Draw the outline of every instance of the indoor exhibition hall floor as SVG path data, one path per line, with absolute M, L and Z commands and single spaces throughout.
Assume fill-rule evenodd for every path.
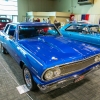
M 92 73 L 91 73 L 85 77 L 85 79 L 75 84 L 72 84 L 66 87 L 52 91 L 48 93 L 44 94 L 40 91 L 39 90 L 36 92 L 30 92 L 30 91 L 26 93 L 20 94 L 16 88 L 17 87 L 24 84 L 23 76 L 22 75 L 22 71 L 18 64 L 16 62 L 9 54 L 5 55 L 1 53 L 1 48 L 0 51 L 0 100 L 100 100 L 100 69 Z

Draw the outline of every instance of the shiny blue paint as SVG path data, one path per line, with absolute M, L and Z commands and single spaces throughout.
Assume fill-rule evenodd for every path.
M 50 81 L 46 81 L 46 82 L 39 80 L 41 79 L 36 78 L 36 76 L 33 76 L 35 81 L 40 84 L 43 85 L 50 84 L 56 82 L 58 82 L 62 80 L 71 78 L 75 76 L 79 76 L 89 71 L 93 68 L 96 68 L 94 67 L 98 64 L 100 64 L 100 62 L 95 64 L 94 64 L 90 66 L 89 66 L 86 68 L 82 70 L 75 72 L 74 73 L 63 76 L 60 77 Z M 74 81 L 74 80 L 73 79 L 73 81 Z
M 96 26 L 100 27 L 98 25 L 86 24 L 87 23 L 83 24 L 85 23 L 81 24 L 77 23 L 78 24 L 70 23 L 68 24 L 67 24 L 60 29 L 61 34 L 65 37 L 66 37 L 76 40 L 85 42 L 96 45 L 100 46 L 100 33 L 99 32 L 95 33 L 91 33 L 90 28 L 88 27 L 92 26 Z M 83 32 L 79 32 L 77 31 L 78 32 L 72 31 L 74 32 L 70 31 L 66 31 L 66 30 L 69 26 L 73 26 L 71 25 L 77 25 L 75 26 L 80 25 L 86 27 L 87 27 L 88 31 L 88 33 L 86 34 L 81 33 Z
M 25 23 L 16 23 L 17 27 L 15 35 L 16 35 L 16 38 L 12 39 L 11 39 L 4 34 L 4 30 L 3 32 L 1 32 L 0 40 L 2 44 L 8 51 L 16 61 L 20 64 L 20 61 L 25 62 L 23 63 L 27 66 L 31 73 L 36 83 L 42 85 L 50 84 L 50 83 L 62 80 L 63 79 L 71 77 L 74 75 L 80 75 L 85 72 L 89 70 L 94 67 L 94 66 L 98 64 L 96 62 L 94 65 L 88 66 L 84 69 L 80 71 L 72 73 L 73 74 L 66 75 L 58 78 L 51 81 L 46 82 L 41 79 L 41 77 L 44 71 L 49 68 L 59 65 L 63 64 L 67 63 L 66 64 L 81 60 L 85 59 L 92 56 L 100 53 L 100 48 L 95 46 L 92 46 L 88 44 L 81 42 L 69 39 L 70 38 L 66 38 L 60 35 L 58 36 L 49 36 L 51 35 L 44 36 L 40 36 L 32 38 L 25 39 L 19 40 L 18 37 L 18 27 L 19 25 L 32 26 L 53 26 L 52 24 L 40 23 L 27 23 L 23 22 Z M 52 59 L 52 57 L 54 57 L 58 59 L 56 60 Z M 10 23 L 9 25 L 11 25 Z

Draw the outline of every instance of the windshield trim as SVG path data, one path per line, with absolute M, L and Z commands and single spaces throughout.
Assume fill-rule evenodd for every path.
M 46 36 L 48 35 L 51 34 L 52 36 L 62 36 L 62 34 L 60 32 L 54 25 L 43 25 L 43 26 L 39 25 L 38 26 L 36 25 L 36 26 L 35 25 L 18 25 L 18 38 L 21 30 L 20 28 L 22 27 L 22 32 L 24 33 L 25 32 L 25 35 L 28 32 L 28 30 L 32 32 L 33 31 L 33 32 L 36 31 L 36 33 L 37 35 L 34 34 L 32 33 L 33 34 L 33 37 L 41 36 L 44 35 Z M 45 30 L 43 31 L 43 33 L 41 33 L 42 31 L 41 30 L 42 30 L 42 27 L 44 29 L 47 28 L 48 32 L 45 32 Z M 53 30 L 55 30 L 55 32 L 57 32 L 57 33 L 53 33 Z M 48 28 L 50 28 L 51 27 L 51 30 L 49 31 Z M 27 38 L 32 38 L 31 36 L 30 37 L 27 37 Z M 37 34 L 38 31 L 39 30 L 39 34 Z M 39 29 L 40 26 L 40 29 Z M 27 32 L 24 31 L 27 31 Z M 24 27 L 26 27 L 24 28 Z M 28 28 L 29 27 L 29 29 Z M 47 33 L 45 34 L 45 33 Z M 39 34 L 41 34 L 39 35 Z M 25 39 L 23 38 L 23 39 Z M 37 31 L 36 31 L 37 30 Z M 31 33 L 30 33 L 31 34 Z M 26 38 L 26 37 L 25 37 Z M 20 38 L 19 38 L 20 39 Z

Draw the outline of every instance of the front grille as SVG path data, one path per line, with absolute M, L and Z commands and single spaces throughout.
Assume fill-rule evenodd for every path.
M 68 64 L 60 66 L 61 71 L 61 75 L 65 75 L 66 73 L 66 75 L 72 73 L 83 69 L 89 66 L 90 65 L 94 64 L 96 62 L 94 60 L 96 56 L 93 56 L 93 57 L 85 59 L 85 60 L 80 61 Z

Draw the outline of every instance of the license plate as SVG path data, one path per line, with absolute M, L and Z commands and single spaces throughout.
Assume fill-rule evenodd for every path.
M 74 80 L 75 83 L 80 81 L 84 79 L 84 75 L 79 76 L 77 79 Z

